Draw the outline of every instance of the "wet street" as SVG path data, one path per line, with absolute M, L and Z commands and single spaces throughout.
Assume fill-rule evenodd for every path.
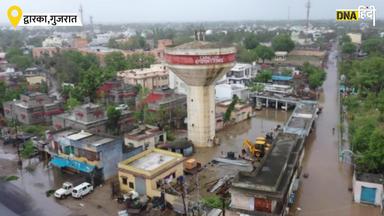
M 296 203 L 296 208 L 300 208 L 302 211 L 296 211 L 294 215 L 317 216 L 323 215 L 332 216 L 347 216 L 370 215 L 374 216 L 379 215 L 379 208 L 361 204 L 355 204 L 353 201 L 353 193 L 347 189 L 352 187 L 352 171 L 351 166 L 339 163 L 338 158 L 338 134 L 332 135 L 332 128 L 338 128 L 338 122 L 339 116 L 337 76 L 336 52 L 334 47 L 329 56 L 327 74 L 327 78 L 323 86 L 324 92 L 320 102 L 323 107 L 323 112 L 319 117 L 316 123 L 316 130 L 309 138 L 306 148 L 305 157 L 303 163 L 303 172 L 310 174 L 307 179 L 301 178 L 301 185 Z

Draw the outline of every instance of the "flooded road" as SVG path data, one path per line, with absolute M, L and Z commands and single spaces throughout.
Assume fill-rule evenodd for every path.
M 339 116 L 337 76 L 337 66 L 335 61 L 337 53 L 334 46 L 329 56 L 327 74 L 327 78 L 323 86 L 324 90 L 323 96 L 320 101 L 323 107 L 323 112 L 319 117 L 316 123 L 316 132 L 310 136 L 306 148 L 305 157 L 303 163 L 303 172 L 310 174 L 307 179 L 301 178 L 301 186 L 297 197 L 296 206 L 301 208 L 301 211 L 296 211 L 293 215 L 318 216 L 322 215 L 333 216 L 347 216 L 370 215 L 374 216 L 379 215 L 379 209 L 372 206 L 353 203 L 353 193 L 347 189 L 352 187 L 352 170 L 350 166 L 339 163 L 338 158 L 338 134 L 332 135 L 332 128 L 337 128 Z
M 62 174 L 57 170 L 48 168 L 44 163 L 39 161 L 37 158 L 27 160 L 23 161 L 23 168 L 20 169 L 16 166 L 8 166 L 8 175 L 12 175 L 20 177 L 17 180 L 8 182 L 0 182 L 0 215 L 24 215 L 39 216 L 62 215 L 70 215 L 71 211 L 58 203 L 51 197 L 47 197 L 45 192 L 54 188 L 58 188 L 65 179 L 71 180 L 72 179 L 71 175 Z
M 210 148 L 197 148 L 196 153 L 193 157 L 195 158 L 203 164 L 204 164 L 210 161 L 214 158 L 219 156 L 223 153 L 226 154 L 226 152 L 233 151 L 237 157 L 241 151 L 244 139 L 248 139 L 254 142 L 256 137 L 263 136 L 268 132 L 276 128 L 277 125 L 283 125 L 286 120 L 288 119 L 291 114 L 291 111 L 286 112 L 286 111 L 271 109 L 263 109 L 263 110 L 256 112 L 256 116 L 244 121 L 231 126 L 228 128 L 223 129 L 216 133 L 216 135 L 220 141 L 220 145 Z

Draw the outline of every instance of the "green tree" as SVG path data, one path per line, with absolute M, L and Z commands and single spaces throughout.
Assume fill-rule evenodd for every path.
M 274 56 L 275 55 L 274 52 L 272 48 L 261 45 L 260 45 L 256 47 L 255 51 L 257 56 L 262 59 L 263 62 L 263 64 L 266 59 L 271 60 Z
M 57 79 L 61 82 L 67 82 L 77 84 L 80 80 L 81 74 L 88 70 L 92 67 L 99 68 L 99 62 L 96 56 L 91 54 L 83 54 L 77 51 L 67 51 L 56 54 L 51 61 L 54 62 L 51 66 L 47 66 L 48 68 L 52 66 L 54 69 L 55 75 Z
M 117 109 L 113 106 L 109 106 L 107 109 L 107 118 L 108 116 L 107 125 L 107 129 L 112 132 L 116 135 L 120 133 L 119 132 L 118 122 L 121 116 L 121 111 Z
M 74 97 L 70 96 L 66 101 L 65 105 L 65 109 L 67 110 L 71 110 L 77 106 L 81 105 L 80 104 L 80 102 Z
M 255 80 L 256 82 L 260 82 L 265 83 L 271 80 L 272 78 L 272 71 L 270 70 L 263 70 L 261 71 L 256 75 Z
M 140 53 L 136 53 L 129 56 L 128 55 L 126 59 L 127 61 L 127 69 L 146 68 L 150 67 L 150 65 L 155 63 L 156 60 L 154 56 L 150 54 Z
M 260 92 L 264 91 L 264 85 L 260 83 L 254 82 L 250 85 L 250 90 L 253 92 Z
M 114 72 L 114 76 L 115 74 L 115 72 L 125 70 L 127 67 L 127 62 L 125 57 L 123 53 L 121 52 L 114 52 L 107 54 L 105 57 L 105 61 L 106 67 Z
M 247 35 L 245 39 L 244 40 L 244 45 L 246 49 L 255 49 L 259 44 L 259 43 L 258 39 L 256 35 L 252 33 L 252 34 Z
M 240 62 L 251 63 L 257 60 L 257 55 L 254 49 L 253 50 L 243 49 L 245 48 L 240 48 L 237 53 L 237 60 Z
M 289 35 L 285 34 L 280 34 L 276 36 L 275 36 L 272 41 L 272 48 L 276 51 L 285 51 L 289 52 L 293 50 L 295 46 L 294 42 L 291 39 Z
M 30 140 L 25 143 L 24 142 L 23 149 L 21 151 L 21 157 L 25 159 L 29 158 L 30 157 L 34 154 L 35 150 L 35 146 L 34 148 L 32 141 Z
M 90 101 L 95 101 L 96 97 L 96 91 L 99 86 L 105 81 L 105 75 L 104 71 L 100 68 L 94 67 L 92 67 L 85 71 L 80 74 L 81 80 L 79 84 L 79 87 L 81 92 L 84 97 L 89 97 Z
M 40 84 L 40 92 L 44 93 L 48 93 L 48 88 L 47 81 L 46 83 L 43 79 Z
M 342 44 L 346 43 L 350 43 L 352 41 L 350 37 L 351 36 L 349 36 L 346 34 L 344 34 L 341 38 L 340 43 Z
M 342 53 L 345 54 L 350 54 L 348 55 L 355 53 L 356 51 L 356 47 L 353 43 L 349 42 L 345 43 L 342 46 Z
M 33 62 L 31 56 L 29 55 L 24 55 L 22 51 L 18 48 L 12 47 L 8 49 L 6 54 L 6 58 L 11 64 L 15 64 L 18 69 L 24 70 L 32 65 Z
M 325 80 L 326 78 L 326 72 L 322 69 L 318 67 L 312 65 L 307 62 L 305 62 L 302 68 L 303 73 L 307 76 L 309 86 L 313 89 L 315 89 L 321 86 Z
M 384 54 L 384 39 L 382 38 L 370 38 L 366 40 L 365 40 L 362 45 L 362 50 L 365 52 L 369 54 Z
M 235 109 L 235 105 L 239 102 L 239 99 L 237 95 L 233 95 L 233 96 L 232 100 L 227 109 L 225 113 L 224 114 L 224 119 L 223 117 L 224 122 L 227 122 L 231 120 L 231 115 L 234 109 Z

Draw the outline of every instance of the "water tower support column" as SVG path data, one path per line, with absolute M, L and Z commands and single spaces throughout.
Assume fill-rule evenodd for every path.
M 194 144 L 198 147 L 211 147 L 213 144 L 213 139 L 215 135 L 215 128 L 216 124 L 215 113 L 215 92 L 213 84 L 208 86 L 189 86 L 189 93 L 187 98 L 188 120 L 188 139 L 193 141 Z

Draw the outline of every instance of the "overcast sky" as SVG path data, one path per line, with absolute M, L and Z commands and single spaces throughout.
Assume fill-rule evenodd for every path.
M 0 23 L 8 22 L 6 12 L 9 6 L 13 5 L 17 5 L 21 7 L 24 13 L 28 13 L 49 12 L 54 13 L 58 12 L 77 13 L 80 5 L 84 6 L 83 7 L 85 23 L 89 23 L 89 16 L 93 16 L 95 23 L 153 22 L 157 22 L 172 21 L 176 22 L 189 21 L 221 21 L 244 20 L 286 20 L 290 10 L 290 19 L 305 19 L 306 13 L 305 4 L 307 0 L 0 0 Z M 356 8 L 364 2 L 365 5 L 373 5 L 377 8 L 376 16 L 382 20 L 384 17 L 384 0 L 311 0 L 310 19 L 335 19 L 335 10 L 345 8 Z

